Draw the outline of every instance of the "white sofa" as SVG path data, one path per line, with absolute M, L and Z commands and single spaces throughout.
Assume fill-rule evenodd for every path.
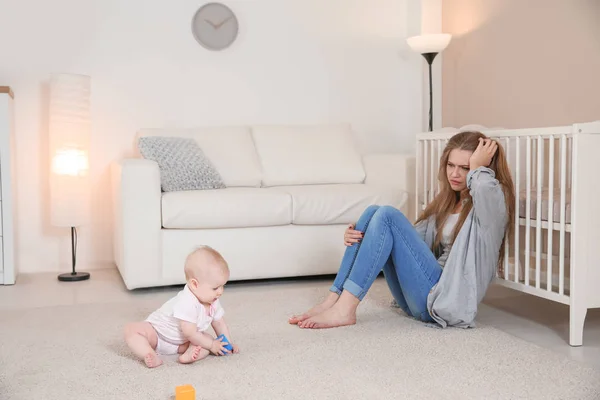
M 114 222 L 114 252 L 115 262 L 128 289 L 185 283 L 183 268 L 184 259 L 191 250 L 202 244 L 210 245 L 223 254 L 231 269 L 231 281 L 239 280 L 331 274 L 337 271 L 344 250 L 343 233 L 348 223 L 355 222 L 369 204 L 389 204 L 408 212 L 409 182 L 414 181 L 414 156 L 399 154 L 377 154 L 361 155 L 357 150 L 351 126 L 345 124 L 327 125 L 207 127 L 193 129 L 144 129 L 137 132 L 136 139 L 142 136 L 173 136 L 193 138 L 221 175 L 227 187 L 222 189 L 162 192 L 158 163 L 136 155 L 114 163 L 111 169 Z

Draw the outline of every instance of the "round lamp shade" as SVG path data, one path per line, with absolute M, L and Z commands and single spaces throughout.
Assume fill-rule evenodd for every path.
M 421 54 L 430 53 L 438 53 L 444 50 L 448 45 L 451 39 L 452 35 L 450 34 L 428 34 L 426 35 L 414 36 L 407 39 L 408 44 L 412 50 Z

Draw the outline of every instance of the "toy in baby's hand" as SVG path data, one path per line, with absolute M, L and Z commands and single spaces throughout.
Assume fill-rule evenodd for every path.
M 222 334 L 218 336 L 217 339 L 218 341 L 221 337 L 223 343 L 227 343 L 224 347 L 231 352 L 232 350 L 233 352 L 233 348 L 231 344 L 227 338 L 224 334 Z

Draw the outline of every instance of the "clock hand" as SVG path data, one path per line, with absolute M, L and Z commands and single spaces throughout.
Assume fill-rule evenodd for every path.
M 211 21 L 207 19 L 204 19 L 204 21 L 205 21 L 216 29 L 217 27 L 217 25 L 216 25 Z
M 220 23 L 216 25 L 215 26 L 216 29 L 218 29 L 229 20 L 233 17 L 231 16 L 229 16 L 229 17 L 225 19 L 225 20 Z

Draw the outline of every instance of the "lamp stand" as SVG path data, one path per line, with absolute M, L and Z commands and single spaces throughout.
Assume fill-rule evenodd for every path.
M 86 280 L 90 278 L 90 274 L 86 272 L 75 272 L 76 262 L 76 254 L 77 236 L 75 227 L 71 227 L 71 233 L 72 255 L 72 273 L 66 273 L 58 275 L 58 280 L 61 281 L 70 282 Z
M 429 72 L 429 95 L 430 99 L 429 114 L 429 131 L 433 131 L 433 118 L 432 111 L 433 107 L 432 78 L 432 64 L 434 60 L 438 53 L 436 52 L 432 52 L 430 53 L 422 53 L 422 55 L 426 60 L 428 64 Z

